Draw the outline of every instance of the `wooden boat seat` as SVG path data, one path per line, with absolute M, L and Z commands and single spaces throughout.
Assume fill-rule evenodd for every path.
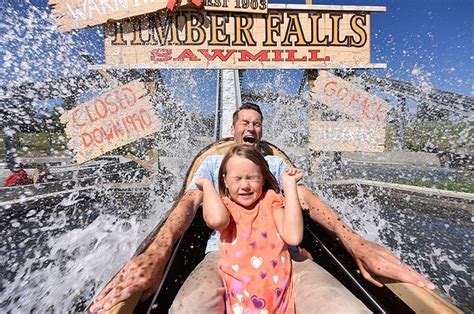
M 213 155 L 224 155 L 235 143 L 232 138 L 225 138 L 213 144 L 212 144 L 201 151 L 194 160 L 187 173 L 185 183 L 185 187 L 189 184 L 198 168 L 206 157 Z M 283 159 L 287 164 L 292 165 L 291 161 L 285 153 L 276 147 L 276 146 L 265 141 L 261 141 L 261 146 L 262 150 L 265 155 L 274 155 L 279 157 Z

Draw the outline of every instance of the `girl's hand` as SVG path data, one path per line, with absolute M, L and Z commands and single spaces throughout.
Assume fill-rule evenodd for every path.
M 286 168 L 284 172 L 281 179 L 282 181 L 282 183 L 289 182 L 293 180 L 294 180 L 295 183 L 299 181 L 303 176 L 303 170 L 295 168 Z
M 204 178 L 198 178 L 195 182 L 195 183 L 199 190 L 203 191 L 205 187 L 204 187 L 205 185 L 210 183 L 212 186 L 212 182 L 208 179 Z

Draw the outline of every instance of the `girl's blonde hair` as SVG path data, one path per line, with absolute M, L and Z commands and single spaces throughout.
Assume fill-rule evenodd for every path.
M 267 162 L 261 152 L 257 149 L 253 147 L 246 145 L 236 145 L 231 148 L 224 157 L 219 169 L 218 178 L 219 188 L 219 192 L 221 196 L 225 196 L 229 197 L 227 189 L 225 185 L 224 179 L 227 173 L 227 164 L 229 159 L 234 156 L 239 156 L 249 160 L 259 167 L 261 172 L 264 179 L 263 192 L 272 189 L 278 193 L 280 189 L 279 188 L 278 183 L 276 179 L 273 175 L 270 170 Z

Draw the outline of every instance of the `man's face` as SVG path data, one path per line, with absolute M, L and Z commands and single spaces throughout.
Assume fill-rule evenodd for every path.
M 232 126 L 231 132 L 234 138 L 234 140 L 237 144 L 242 145 L 242 144 L 257 147 L 259 143 L 262 136 L 262 119 L 260 115 L 257 111 L 250 109 L 242 109 L 238 114 L 238 118 L 234 126 Z

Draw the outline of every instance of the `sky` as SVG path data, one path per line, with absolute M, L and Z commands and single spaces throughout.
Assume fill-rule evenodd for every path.
M 370 1 L 346 0 L 344 1 L 315 1 L 314 4 L 368 5 L 386 6 L 386 12 L 372 12 L 371 17 L 371 58 L 372 63 L 387 63 L 387 70 L 368 70 L 368 73 L 419 84 L 426 84 L 438 89 L 473 96 L 474 50 L 474 0 L 376 0 Z M 65 34 L 58 33 L 55 28 L 55 23 L 46 0 L 3 0 L 0 23 L 0 59 L 2 63 L 0 70 L 0 85 L 10 84 L 82 74 L 88 65 L 79 55 L 79 51 L 87 51 L 97 63 L 103 63 L 103 34 L 102 27 L 96 27 Z M 173 83 L 175 96 L 180 100 L 198 104 L 203 102 L 211 95 L 215 95 L 215 71 L 180 71 L 162 71 L 165 80 Z M 244 77 L 243 88 L 274 88 L 278 92 L 296 93 L 302 77 L 302 71 L 259 71 L 249 70 Z M 188 93 L 189 86 L 200 84 L 190 80 L 179 79 L 183 74 L 187 77 L 195 77 L 199 80 L 203 79 L 208 83 L 200 86 L 200 93 Z M 296 3 L 305 4 L 303 0 L 275 1 L 269 3 Z M 276 80 L 280 84 L 273 84 Z
M 411 1 L 407 0 L 385 1 L 353 1 L 349 3 L 356 5 L 377 5 L 386 7 L 386 12 L 372 14 L 372 62 L 388 64 L 384 75 L 397 79 L 413 82 L 423 77 L 431 82 L 435 88 L 460 93 L 466 95 L 473 95 L 474 46 L 473 36 L 474 28 L 474 1 L 466 0 L 419 0 Z M 348 4 L 348 1 L 317 1 L 322 4 Z

